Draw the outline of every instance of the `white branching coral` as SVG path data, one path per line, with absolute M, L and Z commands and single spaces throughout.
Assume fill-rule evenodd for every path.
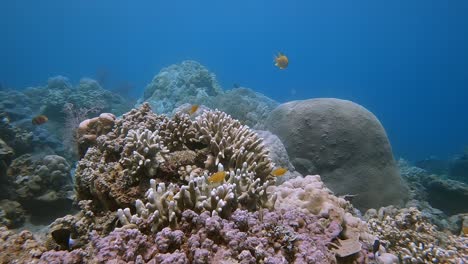
M 125 146 L 122 155 L 122 163 L 128 167 L 131 174 L 135 175 L 143 171 L 146 175 L 150 177 L 155 175 L 158 168 L 165 160 L 163 155 L 169 152 L 163 143 L 161 136 L 158 135 L 159 130 L 153 132 L 147 129 L 143 130 L 140 129 L 136 130 L 130 130 L 125 139 Z
M 152 113 L 148 104 L 143 104 L 139 109 L 133 110 L 114 121 L 113 130 L 98 137 L 94 146 L 89 146 L 76 172 L 78 197 L 93 200 L 96 209 L 103 208 L 117 210 L 121 224 L 131 224 L 156 230 L 161 227 L 177 225 L 183 211 L 190 210 L 200 213 L 204 211 L 215 212 L 221 216 L 229 216 L 233 210 L 240 208 L 250 210 L 267 207 L 272 209 L 276 196 L 267 194 L 266 189 L 275 183 L 276 178 L 270 175 L 274 165 L 271 161 L 261 139 L 251 130 L 225 113 L 218 111 L 206 111 L 194 120 L 185 113 L 178 113 L 172 118 Z
M 268 150 L 262 145 L 262 139 L 258 137 L 256 133 L 247 126 L 241 124 L 239 121 L 232 118 L 227 113 L 216 110 L 214 111 L 206 111 L 195 119 L 194 125 L 197 131 L 197 140 L 209 146 L 210 153 L 205 162 L 206 169 L 214 168 L 220 163 L 224 164 L 228 170 L 234 171 L 241 168 L 244 162 L 248 163 L 247 170 L 255 173 L 256 177 L 260 178 L 263 183 L 272 171 L 273 164 L 268 156 Z
M 188 114 L 183 113 L 179 112 L 171 119 L 166 119 L 161 122 L 160 134 L 167 147 L 170 151 L 185 150 L 189 149 L 187 145 L 191 143 L 195 137 L 196 133 L 195 129 L 190 118 Z
M 438 231 L 436 227 L 423 217 L 420 211 L 413 207 L 400 209 L 390 208 L 381 208 L 378 213 L 372 215 L 368 222 L 369 227 L 381 240 L 387 247 L 388 251 L 392 252 L 398 255 L 401 263 L 461 263 L 468 258 L 468 250 L 466 246 L 468 243 L 468 238 L 455 236 Z M 367 218 L 371 215 L 366 214 Z
M 171 183 L 167 185 L 163 183 L 156 184 L 154 179 L 149 180 L 151 186 L 146 193 L 146 205 L 140 200 L 135 201 L 136 214 L 131 216 L 129 208 L 118 210 L 119 219 L 122 225 L 135 224 L 141 228 L 150 227 L 153 232 L 165 226 L 176 226 L 184 211 L 189 209 L 199 213 L 204 211 L 208 211 L 224 217 L 229 216 L 231 212 L 238 208 L 246 208 L 252 210 L 261 207 L 272 208 L 276 199 L 276 195 L 267 195 L 266 189 L 275 182 L 271 180 L 261 184 L 260 179 L 256 178 L 254 173 L 247 171 L 247 163 L 243 163 L 243 170 L 239 169 L 235 172 L 231 171 L 224 181 L 220 183 L 209 183 L 209 176 L 206 172 L 203 176 L 192 177 L 188 183 L 179 187 Z M 224 168 L 220 163 L 219 169 L 220 171 Z

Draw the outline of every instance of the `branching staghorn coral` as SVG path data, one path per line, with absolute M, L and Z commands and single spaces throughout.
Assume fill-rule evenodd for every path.
M 224 217 L 229 216 L 232 211 L 238 208 L 252 210 L 265 207 L 272 208 L 276 197 L 266 193 L 266 188 L 274 184 L 275 178 L 270 175 L 273 165 L 260 138 L 250 129 L 221 111 L 206 111 L 194 121 L 185 113 L 176 113 L 172 119 L 165 116 L 152 113 L 149 105 L 145 103 L 137 110 L 132 110 L 120 119 L 115 120 L 113 130 L 97 138 L 96 145 L 89 148 L 76 171 L 78 198 L 93 200 L 97 208 L 105 208 L 109 210 L 117 210 L 122 225 L 135 224 L 144 229 L 146 227 L 157 230 L 165 226 L 173 226 L 177 225 L 183 211 L 189 209 L 199 213 L 205 211 L 214 212 Z M 211 177 L 218 172 L 223 172 L 223 177 L 215 181 Z
M 122 155 L 121 162 L 129 169 L 127 169 L 132 175 L 136 175 L 140 172 L 149 177 L 155 176 L 158 168 L 165 160 L 163 155 L 169 152 L 162 142 L 162 138 L 158 135 L 158 131 L 151 132 L 150 130 L 146 129 L 143 130 L 140 129 L 136 130 L 130 130 L 125 139 L 125 144 Z
M 132 216 L 130 208 L 118 209 L 117 214 L 122 225 L 134 224 L 143 228 L 150 226 L 153 233 L 164 226 L 176 227 L 180 218 L 185 210 L 190 210 L 200 213 L 206 211 L 225 217 L 229 216 L 235 209 L 240 208 L 252 210 L 266 207 L 272 209 L 277 195 L 267 195 L 266 189 L 274 183 L 273 179 L 260 185 L 260 178 L 255 178 L 255 174 L 247 171 L 247 163 L 244 162 L 242 171 L 239 169 L 235 172 L 231 171 L 229 174 L 229 179 L 220 184 L 213 184 L 209 182 L 209 175 L 205 173 L 203 176 L 191 178 L 187 185 L 183 185 L 179 187 L 171 183 L 167 185 L 164 183 L 157 184 L 154 178 L 150 180 L 150 188 L 146 193 L 146 200 L 149 201 L 145 204 L 139 199 L 135 201 L 136 214 Z M 219 163 L 219 170 L 223 171 L 223 166 Z
M 215 111 L 205 111 L 202 115 L 197 117 L 194 125 L 198 133 L 198 140 L 203 143 L 209 146 L 210 154 L 205 163 L 208 169 L 216 166 L 220 163 L 225 164 L 228 170 L 235 170 L 241 167 L 245 161 L 248 165 L 247 170 L 255 173 L 257 177 L 261 179 L 262 182 L 266 180 L 272 170 L 272 164 L 268 156 L 268 152 L 262 143 L 262 139 L 258 137 L 256 133 L 247 126 L 242 125 L 239 121 L 232 118 L 227 114 L 216 109 Z

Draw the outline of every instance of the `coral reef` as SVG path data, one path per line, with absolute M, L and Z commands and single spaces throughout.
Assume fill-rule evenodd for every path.
M 206 68 L 197 62 L 193 61 L 184 61 L 177 65 L 172 65 L 161 70 L 146 87 L 144 93 L 142 100 L 149 103 L 156 113 L 169 113 L 178 106 L 184 103 L 209 105 L 210 98 L 217 95 L 222 92 L 221 88 L 218 83 L 214 74 L 209 72 Z
M 219 210 L 208 210 L 201 212 L 169 204 L 170 210 L 182 209 L 176 225 L 153 229 L 145 228 L 144 217 L 150 215 L 152 205 L 162 212 L 168 208 L 163 205 L 164 200 L 177 201 L 177 197 L 167 197 L 145 205 L 140 201 L 135 202 L 137 214 L 131 215 L 130 209 L 119 210 L 118 216 L 123 226 L 113 229 L 114 217 L 108 214 L 103 218 L 92 212 L 92 201 L 80 201 L 82 211 L 77 215 L 58 219 L 52 224 L 51 231 L 69 235 L 65 238 L 81 239 L 81 247 L 72 248 L 69 240 L 60 243 L 57 235 L 48 241 L 48 251 L 37 257 L 42 261 L 52 261 L 61 258 L 69 263 L 104 263 L 111 261 L 118 263 L 261 263 L 354 263 L 368 263 L 374 256 L 369 252 L 375 237 L 370 234 L 366 224 L 350 214 L 352 208 L 349 202 L 334 196 L 322 183 L 319 176 L 308 176 L 291 180 L 279 186 L 270 186 L 269 191 L 278 193 L 278 199 L 274 209 L 259 209 L 253 212 L 242 209 L 236 209 L 228 216 L 222 217 Z M 166 194 L 168 189 L 172 188 L 161 183 L 156 187 L 153 179 L 152 189 L 146 193 L 153 198 Z M 167 217 L 161 213 L 158 222 Z M 386 252 L 387 257 L 395 257 Z
M 8 169 L 8 182 L 10 187 L 14 193 L 10 194 L 10 199 L 18 201 L 37 221 L 41 221 L 44 217 L 48 219 L 60 216 L 64 211 L 67 212 L 71 209 L 73 195 L 72 180 L 70 174 L 70 165 L 63 157 L 55 155 L 37 155 L 25 154 L 15 159 Z
M 12 122 L 24 119 L 32 116 L 33 112 L 30 106 L 33 102 L 33 99 L 23 94 L 22 92 L 14 90 L 8 90 L 4 91 L 0 91 L 0 113 L 2 113 Z
M 72 137 L 76 137 L 75 142 L 79 147 L 78 152 L 80 158 L 84 156 L 89 146 L 95 145 L 98 136 L 109 133 L 113 127 L 116 117 L 110 113 L 102 113 L 97 117 L 83 120 L 77 125 L 75 133 Z
M 82 79 L 77 86 L 73 87 L 67 78 L 62 76 L 49 78 L 47 86 L 30 87 L 20 91 L 9 90 L 0 92 L 0 136 L 8 145 L 14 149 L 17 156 L 38 150 L 42 152 L 46 149 L 48 154 L 55 154 L 63 156 L 70 161 L 76 161 L 74 138 L 74 131 L 81 121 L 91 116 L 94 112 L 89 110 L 95 110 L 111 112 L 117 114 L 121 114 L 131 108 L 130 103 L 120 96 L 104 89 L 96 81 L 89 79 Z M 40 126 L 34 126 L 30 121 L 37 114 L 47 115 L 48 122 Z
M 169 114 L 178 108 L 185 104 L 194 105 L 203 105 L 212 109 L 218 109 L 229 114 L 234 118 L 239 120 L 244 124 L 254 127 L 268 116 L 268 115 L 279 103 L 259 93 L 247 88 L 236 88 L 231 90 L 223 91 L 218 83 L 214 74 L 197 62 L 193 61 L 183 61 L 182 63 L 170 66 L 161 70 L 146 87 L 140 102 L 148 102 L 156 113 L 163 114 Z
M 8 176 L 11 177 L 15 185 L 16 191 L 19 198 L 24 200 L 31 199 L 35 199 L 45 201 L 52 201 L 69 196 L 72 189 L 70 171 L 70 166 L 64 158 L 56 155 L 37 156 L 33 156 L 29 154 L 25 154 L 14 160 L 8 170 Z
M 402 177 L 407 183 L 411 190 L 411 198 L 414 199 L 426 202 L 431 206 L 443 211 L 446 215 L 451 215 L 468 212 L 468 205 L 466 202 L 468 199 L 468 185 L 461 182 L 445 179 L 435 175 L 431 175 L 426 171 L 420 168 L 412 166 L 403 160 L 399 160 L 399 164 Z M 418 209 L 425 211 L 420 207 L 418 205 Z
M 6 171 L 8 167 L 13 159 L 14 153 L 13 149 L 10 147 L 0 138 L 0 183 L 5 182 L 6 180 Z
M 69 103 L 73 104 L 76 108 L 92 108 L 97 106 L 101 107 L 103 112 L 111 112 L 118 115 L 121 114 L 129 108 L 128 103 L 120 96 L 104 89 L 94 80 L 85 78 L 81 80 L 79 84 L 75 87 L 72 86 L 67 78 L 62 76 L 49 78 L 47 86 L 28 88 L 23 93 L 30 98 L 34 98 L 36 103 L 32 105 L 36 108 L 40 108 L 42 113 L 48 116 L 50 121 L 63 121 L 65 116 L 63 110 L 65 104 Z
M 461 155 L 453 159 L 450 163 L 449 167 L 448 178 L 454 180 L 462 182 L 466 184 L 468 184 L 468 148 L 466 148 L 464 153 Z
M 440 159 L 436 157 L 432 156 L 422 160 L 416 161 L 414 164 L 415 166 L 423 169 L 429 173 L 431 174 L 442 175 L 446 175 L 448 174 L 450 162 L 447 160 Z
M 411 208 L 397 209 L 393 207 L 384 207 L 377 210 L 369 210 L 365 216 L 368 222 L 369 228 L 379 237 L 381 242 L 385 244 L 388 251 L 393 253 L 399 257 L 400 263 L 464 263 L 468 258 L 468 238 L 463 236 L 456 236 L 441 232 L 433 225 L 415 208 Z
M 356 196 L 353 200 L 353 205 L 362 210 L 393 204 L 402 204 L 407 198 L 409 192 L 402 182 L 392 152 L 390 144 L 384 129 L 376 117 L 362 106 L 349 101 L 330 98 L 322 98 L 284 103 L 272 111 L 265 123 L 266 128 L 279 137 L 282 141 L 296 170 L 303 174 L 320 174 L 323 180 L 331 190 L 340 195 L 350 194 Z
M 338 233 L 336 225 L 323 226 L 315 216 L 293 211 L 282 214 L 271 212 L 265 212 L 261 221 L 258 213 L 251 213 L 247 211 L 237 209 L 231 216 L 230 220 L 223 219 L 215 214 L 213 215 L 207 212 L 198 214 L 190 210 L 185 210 L 182 216 L 180 229 L 176 230 L 165 228 L 153 236 L 147 236 L 134 229 L 117 229 L 108 236 L 93 243 L 98 245 L 99 253 L 98 258 L 103 261 L 112 257 L 126 261 L 134 261 L 139 258 L 148 262 L 152 260 L 159 263 L 170 259 L 193 263 L 218 263 L 224 261 L 230 261 L 242 263 L 292 263 L 331 263 L 335 261 L 333 254 L 328 250 L 327 245 Z M 114 243 L 125 243 L 129 245 L 129 250 L 123 251 L 115 250 L 122 247 L 114 247 Z
M 294 179 L 278 187 L 273 186 L 275 178 L 270 175 L 273 165 L 261 140 L 253 131 L 221 111 L 206 111 L 192 120 L 186 114 L 178 113 L 171 119 L 165 116 L 154 114 L 147 103 L 115 120 L 111 131 L 97 137 L 94 145 L 89 146 L 76 171 L 77 196 L 82 208 L 78 215 L 58 219 L 50 228 L 80 239 L 90 258 L 103 262 L 110 258 L 125 262 L 134 261 L 153 261 L 157 263 L 170 260 L 184 262 L 196 260 L 206 264 L 211 261 L 272 262 L 284 263 L 293 261 L 304 262 L 326 263 L 335 262 L 335 252 L 328 248 L 339 243 L 338 236 L 344 239 L 359 239 L 359 249 L 341 257 L 366 258 L 369 246 L 364 225 L 351 215 L 352 207 L 344 199 L 335 197 L 326 189 L 318 176 Z M 71 249 L 69 244 L 60 241 L 49 233 L 50 248 Z M 298 208 L 310 198 L 315 205 L 307 210 L 291 210 L 291 204 Z M 301 193 L 304 187 L 311 195 L 301 194 L 302 201 L 293 193 Z M 111 227 L 116 218 L 120 227 L 112 231 Z M 126 244 L 130 250 L 121 251 L 119 244 Z M 57 253 L 45 255 L 49 258 L 61 255 Z M 274 208 L 278 193 L 281 197 Z M 83 255 L 77 251 L 74 257 Z M 212 178 L 221 174 L 223 178 Z
M 35 238 L 31 232 L 27 231 L 22 231 L 17 234 L 14 232 L 9 230 L 5 227 L 0 227 L 0 263 L 40 263 L 39 259 L 44 251 L 46 250 L 41 244 L 39 240 Z
M 20 226 L 24 223 L 25 219 L 25 212 L 21 206 L 21 204 L 15 201 L 5 200 L 0 200 L 0 226 L 3 225 L 9 228 L 16 228 Z
M 248 126 L 255 127 L 260 123 L 267 118 L 271 111 L 277 107 L 279 103 L 263 95 L 248 88 L 242 87 L 228 90 L 223 93 L 216 96 L 211 107 L 216 108 L 224 112 L 228 113 L 234 118 L 239 120 Z
M 273 177 L 269 175 L 272 169 L 272 163 L 268 157 L 268 153 L 261 140 L 253 131 L 228 115 L 219 111 L 206 111 L 193 121 L 185 113 L 178 113 L 171 119 L 165 116 L 153 114 L 148 104 L 144 104 L 137 110 L 133 110 L 115 121 L 112 131 L 98 137 L 94 146 L 90 146 L 83 158 L 79 162 L 76 172 L 76 182 L 77 196 L 79 200 L 93 200 L 96 207 L 102 207 L 112 210 L 130 208 L 137 211 L 161 215 L 163 225 L 170 224 L 169 217 L 173 213 L 179 216 L 183 210 L 190 209 L 199 212 L 203 209 L 222 211 L 227 214 L 239 206 L 254 209 L 259 205 L 255 200 L 262 204 L 270 203 L 266 197 L 265 187 L 275 183 Z M 219 171 L 225 171 L 225 178 L 218 182 L 208 182 L 211 175 Z M 135 201 L 145 199 L 158 205 L 144 205 L 140 202 L 135 205 Z M 170 207 L 169 203 L 177 203 L 177 209 Z M 174 202 L 166 199 L 170 194 Z M 149 215 L 139 215 L 146 219 Z
M 31 131 L 27 131 L 13 124 L 8 116 L 4 113 L 0 113 L 0 133 L 2 141 L 14 150 L 14 154 L 17 156 L 27 153 L 31 151 L 31 146 L 33 145 L 33 141 L 34 135 Z
M 352 215 L 355 213 L 352 205 L 342 197 L 337 197 L 324 185 L 319 175 L 309 175 L 305 177 L 298 177 L 290 180 L 278 186 L 269 187 L 268 191 L 276 194 L 278 197 L 275 204 L 275 210 L 285 212 L 294 208 L 294 210 L 313 215 L 336 222 L 343 229 L 342 238 L 354 238 L 358 235 L 363 243 L 371 244 L 376 238 L 369 234 L 366 224 L 358 218 Z

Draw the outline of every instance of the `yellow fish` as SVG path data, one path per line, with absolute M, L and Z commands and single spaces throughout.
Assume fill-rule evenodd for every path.
M 167 199 L 167 200 L 172 201 L 174 200 L 174 195 L 172 194 L 168 194 Z
M 225 179 L 226 173 L 225 171 L 220 171 L 218 172 L 217 172 L 213 174 L 208 178 L 208 182 L 213 183 L 217 183 L 221 182 Z
M 280 167 L 276 169 L 271 172 L 271 175 L 276 177 L 283 176 L 288 170 L 282 167 Z
M 48 117 L 44 115 L 39 115 L 35 117 L 32 120 L 32 124 L 35 125 L 41 125 L 47 122 L 48 121 Z
M 275 66 L 276 66 L 280 69 L 286 69 L 288 66 L 289 61 L 287 57 L 287 56 L 281 53 L 277 53 L 279 54 L 274 58 Z
M 199 105 L 192 105 L 189 111 L 190 116 L 191 115 L 195 113 L 198 109 L 199 107 Z

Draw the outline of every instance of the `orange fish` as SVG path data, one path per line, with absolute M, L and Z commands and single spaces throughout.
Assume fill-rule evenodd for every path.
M 289 62 L 288 57 L 281 53 L 277 53 L 279 54 L 274 58 L 275 66 L 276 66 L 280 69 L 286 69 L 288 66 Z
M 41 125 L 47 122 L 48 120 L 48 118 L 44 115 L 39 115 L 35 117 L 32 120 L 32 124 L 35 125 Z
M 213 174 L 208 178 L 208 182 L 213 183 L 217 183 L 221 182 L 225 179 L 226 173 L 225 171 L 220 171 L 218 172 L 217 172 Z
M 195 113 L 198 109 L 199 107 L 199 105 L 192 105 L 189 111 L 190 116 L 191 115 Z
M 271 172 L 271 175 L 276 177 L 283 176 L 288 170 L 282 167 L 280 167 L 276 169 Z

